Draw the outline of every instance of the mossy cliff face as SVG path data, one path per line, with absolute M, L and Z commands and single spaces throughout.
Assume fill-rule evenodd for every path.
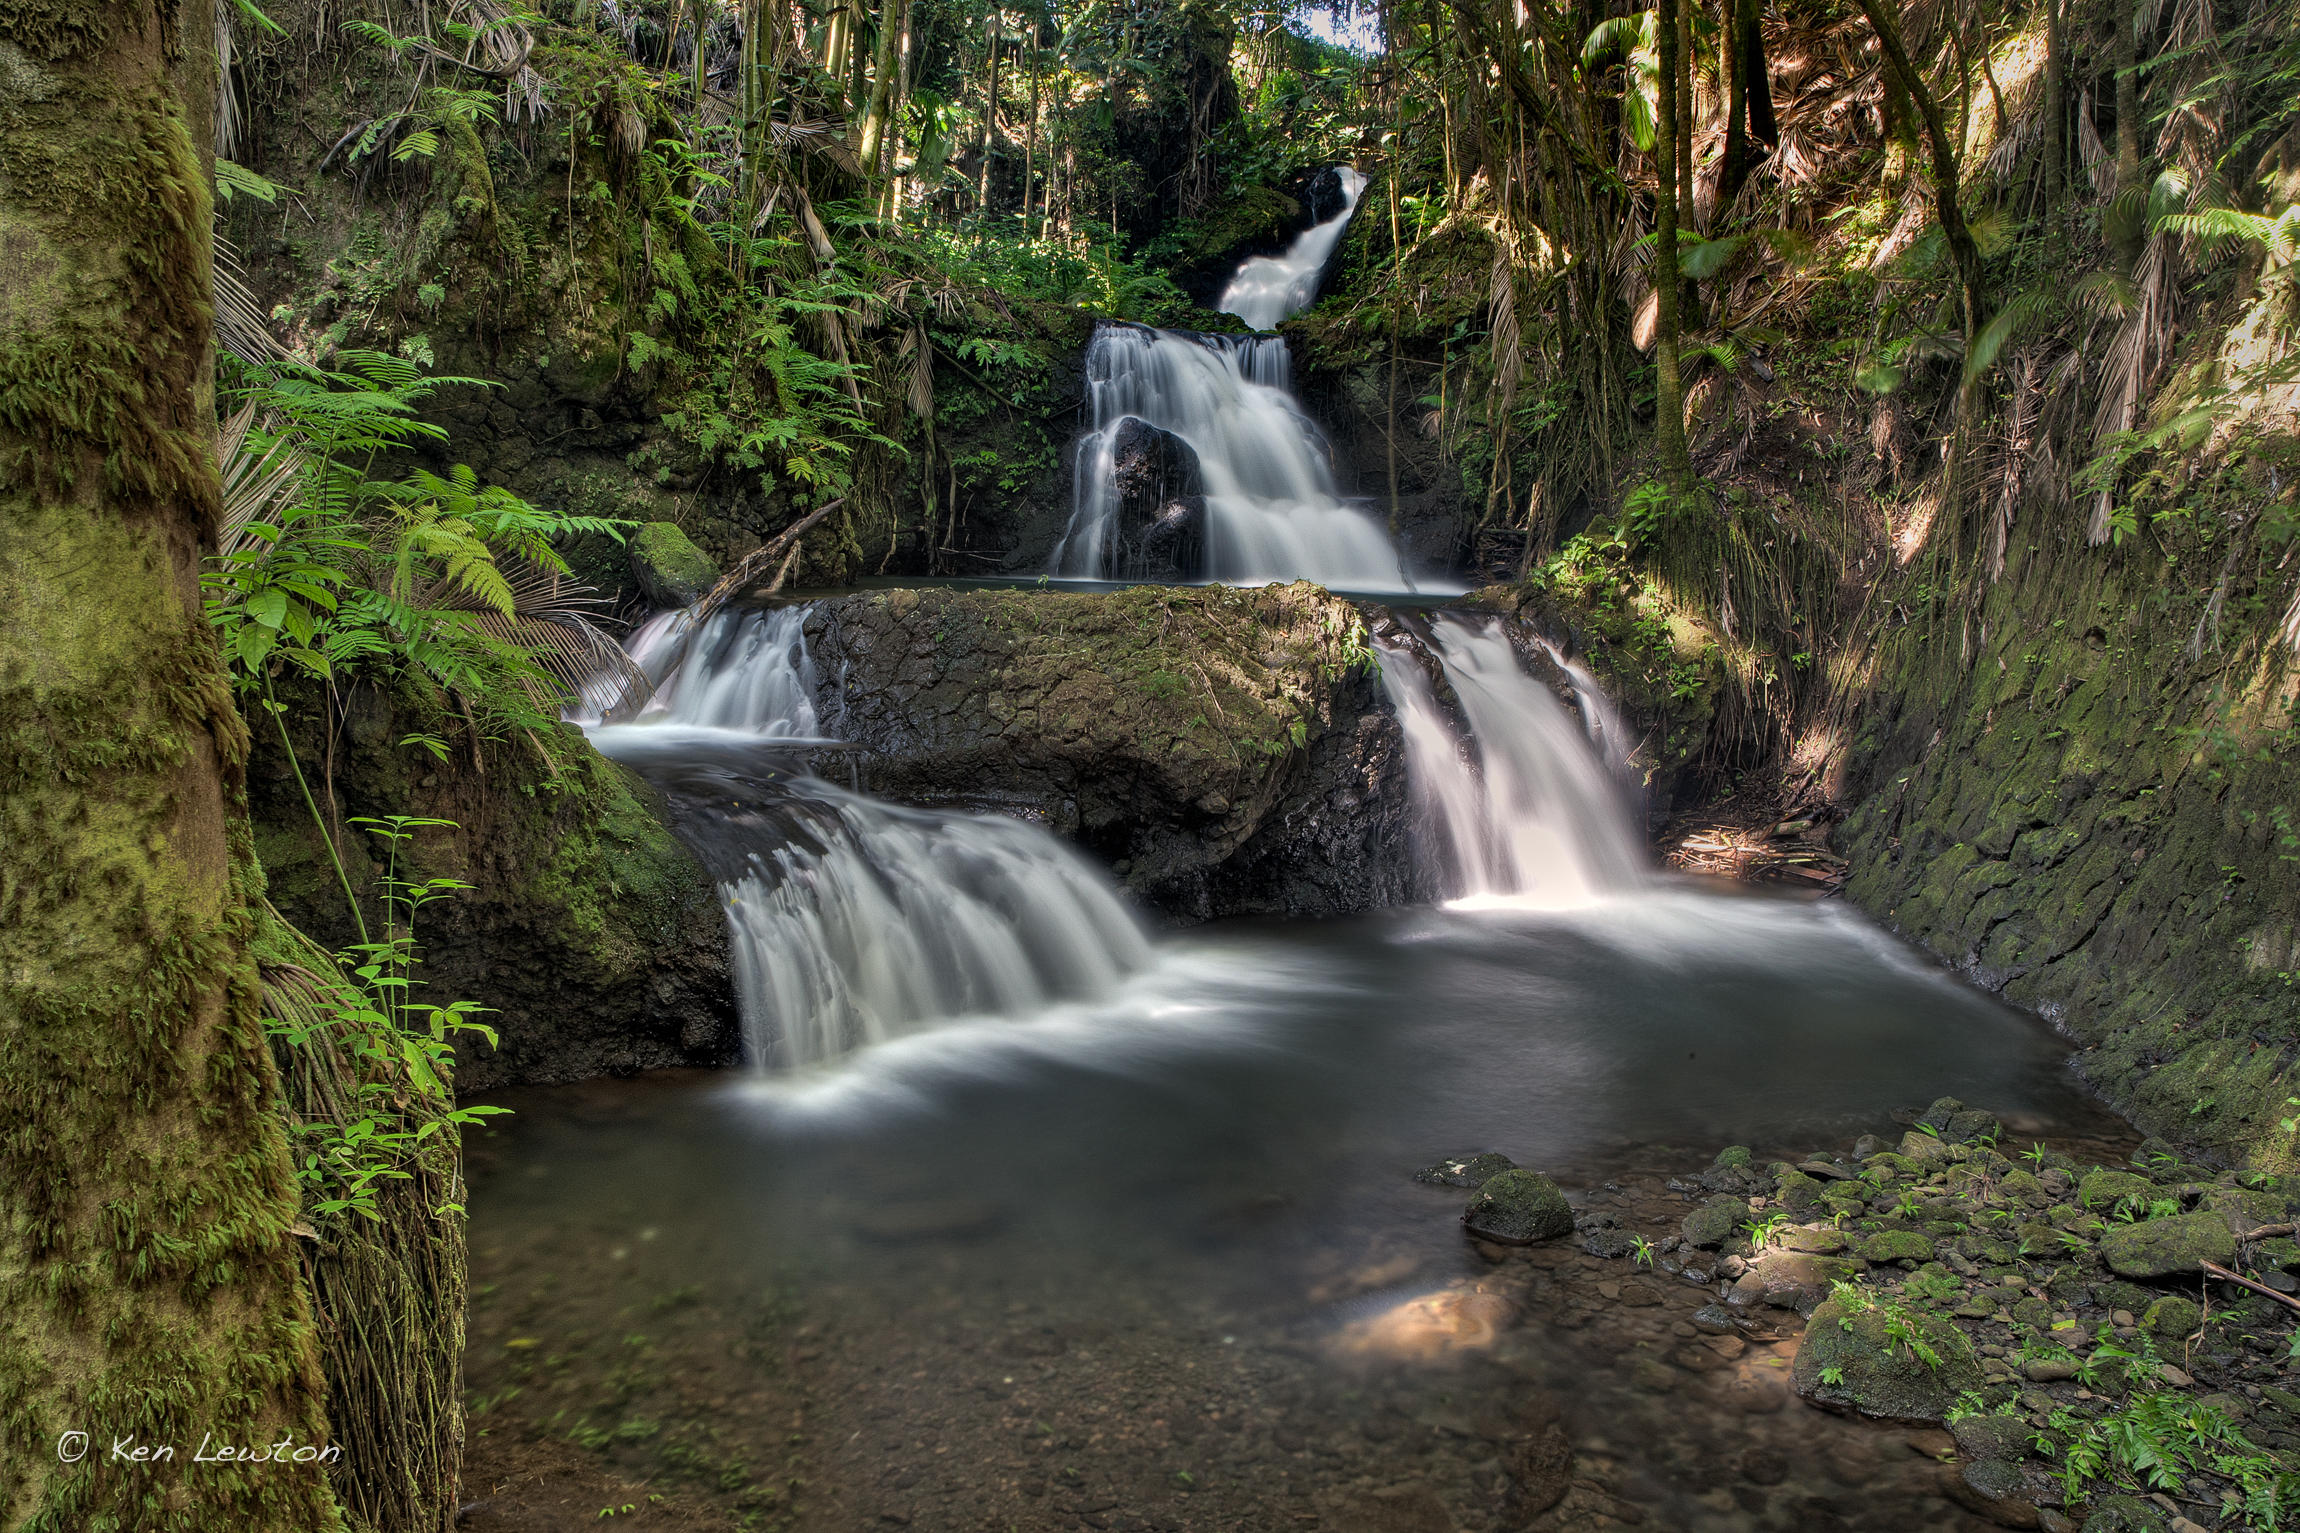
M 1111 594 L 879 592 L 824 602 L 808 619 L 809 642 L 826 689 L 821 712 L 831 732 L 868 747 L 866 788 L 911 802 L 973 803 L 1036 816 L 1110 863 L 1129 888 L 1177 921 L 1245 913 L 1321 915 L 1376 908 L 1415 897 L 1402 740 L 1382 698 L 1357 609 L 1310 584 L 1254 589 L 1141 587 Z
M 532 743 L 523 737 L 483 746 L 476 762 L 460 720 L 442 722 L 415 699 L 361 684 L 347 694 L 331 757 L 317 707 L 298 710 L 297 751 L 324 816 L 330 813 L 323 778 L 332 775 L 338 836 L 355 888 L 367 891 L 386 847 L 349 822 L 358 816 L 417 815 L 455 821 L 455 826 L 420 831 L 413 855 L 416 876 L 459 877 L 474 888 L 425 908 L 418 919 L 425 1001 L 475 1000 L 490 1008 L 501 1049 L 475 1041 L 460 1046 L 457 1087 L 466 1091 L 524 1082 L 556 1082 L 647 1068 L 727 1063 L 740 1048 L 727 971 L 724 924 L 715 888 L 690 853 L 665 830 L 650 788 L 598 755 L 572 727 Z M 275 734 L 259 734 L 250 778 L 261 852 L 276 905 L 302 928 L 334 946 L 354 940 L 336 873 Z M 449 743 L 447 760 L 400 740 L 428 732 Z
M 2077 1066 L 2108 1100 L 2150 1130 L 2228 1158 L 2292 1166 L 2294 1136 L 2283 1129 L 2300 1031 L 2294 892 L 2300 885 L 2300 781 L 2290 750 L 2288 669 L 2276 643 L 2246 637 L 2241 588 L 2229 599 L 2223 647 L 2190 652 L 2195 620 L 2166 602 L 2190 580 L 2150 554 L 2115 559 L 2072 538 L 2033 551 L 1992 591 L 1972 627 L 1972 663 L 1960 666 L 1958 628 L 1892 650 L 1871 701 L 1855 716 L 1844 796 L 1856 806 L 1836 839 L 1853 864 L 1847 892 L 1887 924 L 1934 949 L 1979 984 L 2038 1011 L 2085 1046 Z

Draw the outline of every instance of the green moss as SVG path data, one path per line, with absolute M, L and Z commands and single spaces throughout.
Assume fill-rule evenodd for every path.
M 261 1028 L 247 899 L 258 883 L 239 792 L 247 743 L 196 600 L 192 553 L 217 504 L 208 395 L 208 205 L 200 165 L 177 105 L 162 89 L 163 48 L 88 58 L 123 21 L 157 42 L 175 37 L 176 14 L 117 7 L 13 7 L 0 14 L 7 41 L 60 67 L 0 120 L 0 217 L 11 250 L 11 331 L 0 357 L 0 597 L 12 619 L 0 652 L 0 1086 L 12 1104 L 0 1150 L 0 1433 L 17 1446 L 0 1460 L 0 1521 L 33 1529 L 331 1529 L 340 1523 L 321 1470 L 184 1466 L 171 1484 L 60 1462 L 50 1448 L 67 1429 L 196 1449 L 204 1432 L 238 1443 L 326 1440 L 322 1384 L 291 1226 L 298 1201 L 276 1115 L 277 1080 Z
M 1840 1296 L 1816 1307 L 1792 1369 L 1798 1392 L 1817 1403 L 1877 1418 L 1919 1422 L 1939 1422 L 1963 1392 L 1980 1390 L 1984 1382 L 1977 1357 L 1964 1333 L 1948 1319 L 1875 1302 L 1862 1307 Z

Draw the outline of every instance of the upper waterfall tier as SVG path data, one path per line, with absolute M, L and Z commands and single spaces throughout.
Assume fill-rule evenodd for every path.
M 1290 354 L 1276 337 L 1222 337 L 1110 324 L 1098 332 L 1085 361 L 1094 428 L 1077 453 L 1072 521 L 1053 555 L 1051 573 L 1075 578 L 1215 580 L 1243 585 L 1311 579 L 1334 589 L 1375 592 L 1412 589 L 1383 526 L 1339 500 L 1325 443 L 1290 394 Z M 1183 548 L 1197 550 L 1190 563 L 1181 563 Z
M 1367 178 L 1348 165 L 1334 168 L 1344 193 L 1342 210 L 1302 232 L 1282 255 L 1252 257 L 1243 262 L 1217 302 L 1217 311 L 1236 315 L 1258 330 L 1270 330 L 1286 318 L 1305 309 L 1314 301 L 1321 273 L 1348 226 Z
M 1626 892 L 1643 882 L 1646 862 L 1621 786 L 1600 753 L 1620 750 L 1620 727 L 1608 708 L 1590 708 L 1594 727 L 1584 727 L 1547 687 L 1528 675 L 1499 624 L 1446 615 L 1432 625 L 1433 648 L 1469 731 L 1462 739 L 1439 703 L 1431 675 L 1418 655 L 1398 646 L 1381 650 L 1384 683 L 1405 733 L 1409 773 L 1422 822 L 1419 838 L 1434 881 L 1460 904 L 1572 908 Z M 1595 688 L 1584 673 L 1568 672 L 1576 688 Z

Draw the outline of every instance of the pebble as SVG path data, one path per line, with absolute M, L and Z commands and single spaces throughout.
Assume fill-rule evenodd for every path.
M 2116 1309 L 2111 1316 L 2112 1324 L 2118 1328 L 2128 1328 L 2136 1325 L 2136 1319 L 2132 1312 L 2122 1309 Z
M 1787 1478 L 1789 1467 L 1786 1456 L 1775 1450 L 1767 1448 L 1754 1448 L 1742 1455 L 1741 1470 L 1743 1477 L 1758 1486 L 1771 1486 L 1780 1484 Z
M 2162 1364 L 2159 1370 L 2160 1376 L 2166 1384 L 2176 1388 L 2188 1388 L 2193 1386 L 2195 1381 L 2190 1375 L 2172 1364 Z

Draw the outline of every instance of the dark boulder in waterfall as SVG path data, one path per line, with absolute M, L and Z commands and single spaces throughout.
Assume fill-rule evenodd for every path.
M 1205 504 L 1198 456 L 1184 439 L 1132 416 L 1120 421 L 1112 438 L 1110 474 L 1118 506 L 1113 574 L 1122 579 L 1194 580 L 1205 576 Z

